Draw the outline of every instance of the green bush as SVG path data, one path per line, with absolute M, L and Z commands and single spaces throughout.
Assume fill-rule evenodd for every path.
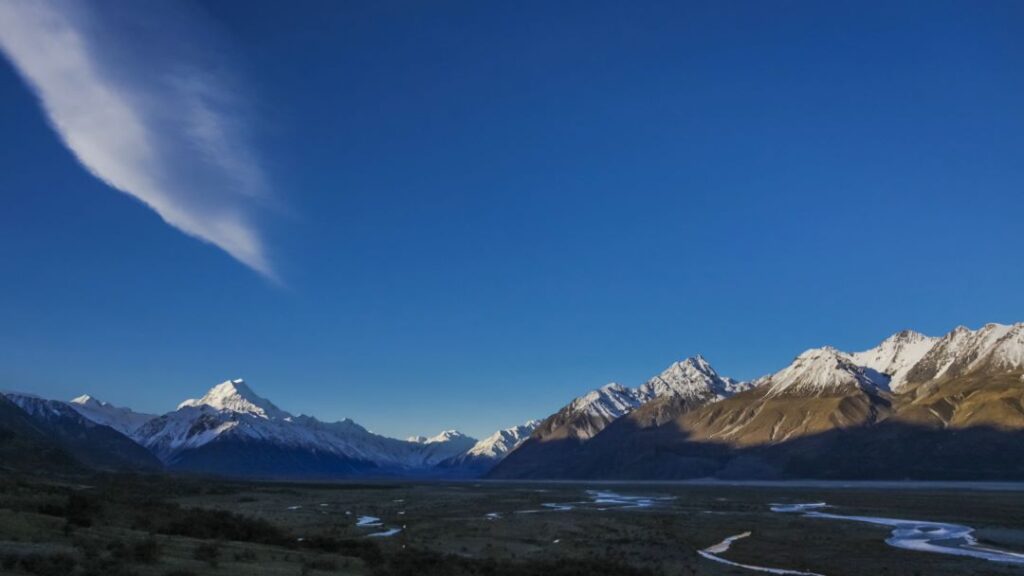
M 183 536 L 200 539 L 214 539 L 249 542 L 273 545 L 289 545 L 293 541 L 279 528 L 265 520 L 250 518 L 226 511 L 191 508 L 172 511 L 165 515 L 166 517 L 156 528 L 156 532 L 164 534 Z

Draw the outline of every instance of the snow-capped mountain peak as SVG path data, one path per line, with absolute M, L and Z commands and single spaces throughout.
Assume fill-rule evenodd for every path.
M 434 436 L 429 437 L 420 435 L 408 437 L 405 441 L 417 444 L 429 444 L 449 442 L 466 438 L 470 438 L 460 431 L 452 429 L 453 430 L 445 430 Z
M 113 428 L 126 435 L 130 436 L 147 422 L 155 418 L 155 415 L 135 412 L 127 408 L 118 407 L 106 402 L 97 399 L 87 394 L 83 394 L 69 401 L 68 405 L 82 416 L 95 423 Z
M 427 438 L 424 443 L 429 444 L 436 443 L 449 442 L 461 439 L 468 438 L 468 436 L 457 430 L 452 429 L 443 431 L 432 437 Z
M 1004 372 L 1024 369 L 1024 323 L 1009 325 L 990 323 L 975 331 L 961 325 L 938 340 L 935 344 L 908 373 L 907 380 L 912 383 L 921 383 L 933 380 L 957 377 L 976 372 Z
M 857 365 L 851 356 L 830 346 L 808 350 L 799 355 L 790 365 L 771 376 L 768 381 L 769 389 L 767 396 L 796 395 L 821 396 L 847 392 L 853 389 L 869 390 L 886 388 L 888 383 L 887 378 L 872 369 Z
M 907 381 L 907 375 L 916 364 L 929 352 L 939 339 L 910 330 L 904 330 L 891 336 L 874 348 L 850 355 L 854 362 L 859 365 L 876 371 L 888 376 L 890 389 L 897 392 L 902 390 Z
M 277 407 L 271 402 L 255 394 L 242 379 L 234 379 L 220 383 L 209 390 L 202 398 L 186 400 L 180 404 L 178 408 L 207 406 L 216 410 L 247 414 L 270 419 L 282 419 L 291 418 L 291 415 Z
M 501 430 L 478 442 L 467 452 L 467 456 L 494 459 L 502 458 L 525 441 L 541 422 L 540 420 L 531 420 L 523 424 Z
M 568 412 L 574 414 L 585 414 L 598 417 L 610 422 L 640 405 L 642 401 L 637 391 L 617 383 L 613 382 L 591 391 L 573 400 L 567 407 Z
M 675 397 L 693 401 L 702 401 L 720 399 L 731 395 L 746 388 L 745 384 L 721 377 L 702 355 L 697 355 L 672 364 L 660 374 L 650 379 L 637 390 L 645 401 L 659 397 Z

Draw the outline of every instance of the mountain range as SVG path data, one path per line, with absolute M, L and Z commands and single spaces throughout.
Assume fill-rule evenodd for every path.
M 631 404 L 609 403 L 599 391 L 577 399 L 541 424 L 531 438 L 488 473 L 491 478 L 603 478 L 614 479 L 751 478 L 1024 479 L 1024 325 L 989 324 L 976 331 L 961 327 L 938 339 L 910 331 L 897 333 L 870 350 L 851 354 L 829 347 L 807 350 L 777 373 L 723 389 L 718 376 L 698 358 L 689 360 L 688 395 L 666 394 L 635 398 Z M 595 418 L 603 409 L 623 407 L 614 418 Z
M 254 392 L 242 379 L 233 379 L 214 386 L 202 398 L 184 400 L 174 411 L 161 415 L 139 413 L 83 395 L 68 402 L 43 399 L 30 394 L 9 392 L 2 395 L 12 418 L 0 412 L 0 422 L 16 424 L 28 447 L 44 440 L 67 461 L 102 470 L 154 471 L 161 469 L 236 477 L 325 479 L 358 476 L 477 476 L 487 471 L 532 430 L 531 424 L 500 431 L 480 442 L 453 429 L 432 436 L 401 440 L 374 434 L 353 421 L 322 422 L 310 416 L 290 414 Z
M 975 331 L 961 326 L 940 338 L 909 331 L 898 332 L 867 351 L 848 353 L 828 346 L 805 351 L 776 373 L 744 382 L 721 375 L 699 354 L 674 364 L 634 388 L 613 382 L 579 396 L 548 417 L 500 430 L 480 442 L 454 430 L 402 440 L 372 433 L 350 419 L 328 422 L 290 413 L 256 394 L 242 379 L 229 380 L 212 387 L 202 398 L 185 400 L 175 410 L 161 415 L 137 413 L 84 395 L 66 402 L 11 391 L 0 396 L 0 450 L 4 467 L 14 469 L 171 471 L 236 477 L 328 479 L 352 477 L 487 477 L 499 479 L 847 478 L 1024 479 L 1024 325 L 989 324 Z

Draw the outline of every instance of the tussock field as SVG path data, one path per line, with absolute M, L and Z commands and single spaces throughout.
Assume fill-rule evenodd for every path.
M 283 484 L 134 476 L 99 476 L 68 481 L 24 477 L 0 479 L 0 571 L 4 574 L 137 576 L 350 574 L 355 575 L 698 575 L 757 574 L 755 570 L 728 565 L 700 553 L 729 537 L 751 532 L 713 556 L 734 563 L 832 576 L 1021 574 L 1024 565 L 897 548 L 885 544 L 893 529 L 887 526 L 774 512 L 771 504 L 823 502 L 833 514 L 922 520 L 971 526 L 980 546 L 1024 553 L 1024 491 L 935 488 L 894 489 L 852 484 L 846 487 L 745 485 L 517 483 L 435 483 Z

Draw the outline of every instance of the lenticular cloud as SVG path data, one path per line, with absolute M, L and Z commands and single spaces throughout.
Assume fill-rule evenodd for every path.
M 53 128 L 78 160 L 92 174 L 110 186 L 140 200 L 178 230 L 219 247 L 239 261 L 270 278 L 275 278 L 253 220 L 255 210 L 268 200 L 263 175 L 252 158 L 240 114 L 242 104 L 229 87 L 230 69 L 219 46 L 214 45 L 216 35 L 192 14 L 174 4 L 120 2 L 110 3 L 58 0 L 6 0 L 0 3 L 0 48 L 36 93 Z

